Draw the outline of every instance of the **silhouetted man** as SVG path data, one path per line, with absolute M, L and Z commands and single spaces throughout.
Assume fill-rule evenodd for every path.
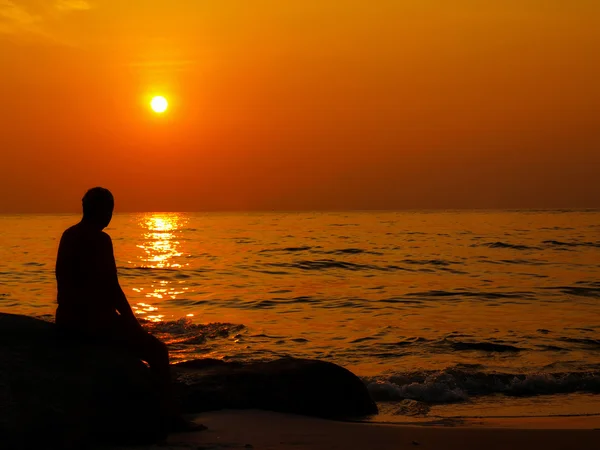
M 175 411 L 174 402 L 169 390 L 171 385 L 167 346 L 143 329 L 134 314 L 119 283 L 111 238 L 102 230 L 111 222 L 114 206 L 113 195 L 106 189 L 97 187 L 89 190 L 82 199 L 83 217 L 79 223 L 67 229 L 63 234 L 59 246 L 56 265 L 56 273 L 58 293 L 57 298 L 56 324 L 65 335 L 84 336 L 103 343 L 111 344 L 127 350 L 148 363 L 162 385 L 165 402 L 173 417 L 173 427 L 178 429 L 189 428 L 192 424 L 184 421 Z

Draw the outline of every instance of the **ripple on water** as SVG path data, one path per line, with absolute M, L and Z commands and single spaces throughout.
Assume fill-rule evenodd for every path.
M 472 247 L 479 247 L 481 246 L 494 249 L 510 249 L 523 251 L 528 250 L 538 250 L 541 248 L 519 244 L 513 244 L 500 241 L 495 242 L 479 244 L 473 244 Z

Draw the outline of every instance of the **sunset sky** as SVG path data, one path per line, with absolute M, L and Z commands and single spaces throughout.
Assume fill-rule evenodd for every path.
M 99 184 L 114 191 L 118 211 L 151 211 L 600 207 L 600 0 L 373 0 L 0 0 L 0 212 L 76 212 L 85 189 Z M 155 114 L 149 106 L 152 96 L 163 95 L 170 104 L 165 114 Z

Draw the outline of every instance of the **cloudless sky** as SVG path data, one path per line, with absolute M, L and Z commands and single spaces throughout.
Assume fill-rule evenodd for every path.
M 76 212 L 85 189 L 99 184 L 114 191 L 118 211 L 173 211 L 240 210 L 600 207 L 600 2 L 596 0 L 368 0 L 0 0 L 0 212 Z M 152 95 L 164 95 L 170 108 L 159 116 L 148 107 Z

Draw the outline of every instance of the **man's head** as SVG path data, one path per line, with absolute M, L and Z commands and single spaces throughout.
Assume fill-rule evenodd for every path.
M 83 212 L 83 220 L 102 229 L 109 225 L 111 220 L 114 207 L 114 198 L 110 191 L 104 188 L 96 187 L 87 191 L 82 200 Z

